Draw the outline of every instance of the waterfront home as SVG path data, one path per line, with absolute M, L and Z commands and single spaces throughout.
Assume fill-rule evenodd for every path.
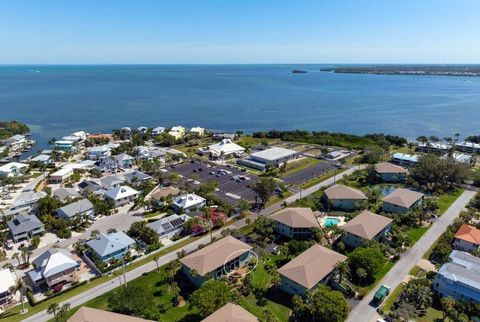
M 192 283 L 198 286 L 210 278 L 220 278 L 241 267 L 245 266 L 250 258 L 250 254 L 251 246 L 231 236 L 227 236 L 208 245 L 180 259 L 182 266 L 182 271 Z
M 468 154 L 458 153 L 453 153 L 452 156 L 455 161 L 459 163 L 467 164 L 471 164 L 472 162 L 472 156 Z M 446 158 L 449 156 L 447 155 L 443 156 Z
M 280 235 L 284 236 L 288 238 L 297 238 L 301 239 L 310 238 L 311 234 L 312 228 L 319 228 L 319 223 L 313 212 L 310 208 L 286 208 L 281 210 L 269 217 L 269 218 L 275 222 L 275 232 Z
M 10 302 L 10 298 L 14 295 L 12 292 L 12 288 L 15 284 L 15 282 L 13 274 L 9 269 L 0 269 L 0 305 L 6 304 L 6 303 Z
M 20 242 L 18 241 L 29 239 L 35 235 L 39 235 L 44 233 L 44 226 L 42 222 L 34 215 L 23 214 L 19 214 L 12 220 L 7 223 L 7 225 L 10 231 L 12 238 L 15 242 Z
M 214 132 L 213 137 L 215 140 L 219 140 L 228 139 L 232 141 L 235 140 L 235 139 L 237 135 L 234 133 L 215 133 Z
M 93 256 L 105 263 L 113 259 L 120 259 L 132 248 L 135 243 L 135 241 L 123 232 L 119 231 L 120 232 L 104 233 L 99 234 L 96 239 L 93 239 L 86 242 L 86 244 L 91 251 Z
M 153 128 L 151 133 L 152 133 L 153 136 L 156 136 L 164 132 L 165 132 L 166 128 L 164 127 L 158 126 L 160 127 L 157 127 Z
M 361 191 L 344 185 L 337 184 L 331 187 L 330 187 L 325 190 L 325 195 L 328 200 L 334 209 L 353 210 L 362 206 L 364 202 L 367 198 L 365 194 Z
M 467 224 L 463 224 L 456 233 L 454 239 L 454 244 L 453 242 L 454 249 L 462 251 L 471 252 L 475 252 L 480 250 L 480 230 L 473 226 Z
M 379 176 L 381 181 L 388 182 L 393 182 L 393 183 L 405 181 L 407 173 L 408 172 L 406 168 L 393 164 L 389 162 L 383 162 L 375 165 L 375 171 Z
M 3 176 L 14 177 L 23 175 L 28 168 L 28 164 L 16 162 L 11 162 L 1 166 L 0 167 L 0 176 Z
M 261 171 L 265 170 L 267 165 L 273 165 L 278 166 L 288 162 L 296 159 L 298 155 L 298 152 L 293 150 L 277 147 L 274 147 L 253 153 L 248 158 L 242 159 L 237 161 L 238 164 L 244 165 Z
M 82 306 L 66 321 L 69 322 L 105 322 L 109 321 L 122 322 L 154 322 L 154 321 L 127 315 L 112 312 L 93 308 Z
M 124 168 L 122 169 L 131 168 L 133 165 L 135 158 L 127 154 L 123 153 L 118 155 L 113 156 L 113 159 L 116 161 L 118 169 L 119 168 Z
M 48 195 L 43 191 L 37 191 L 39 192 L 31 191 L 27 191 L 21 193 L 14 201 L 9 209 L 12 211 L 22 210 L 24 212 L 36 212 L 38 204 L 38 201 L 42 198 L 46 197 Z
M 391 229 L 392 223 L 392 219 L 372 213 L 366 210 L 364 210 L 347 223 L 340 227 L 343 231 L 342 240 L 346 246 L 355 248 L 363 245 L 365 241 L 374 240 L 381 243 L 385 238 L 385 234 Z
M 248 311 L 239 305 L 231 303 L 227 303 L 219 309 L 201 321 L 202 322 L 261 322 L 258 318 Z
M 141 126 L 137 128 L 137 131 L 144 134 L 145 133 L 148 131 L 148 128 L 144 126 Z
M 418 156 L 409 154 L 399 153 L 398 152 L 393 154 L 392 159 L 392 163 L 396 164 L 397 165 L 407 167 L 411 167 L 417 164 L 418 162 Z
M 210 153 L 210 157 L 214 158 L 218 158 L 237 154 L 242 154 L 245 150 L 246 149 L 237 144 L 232 142 L 230 139 L 223 139 L 223 140 L 217 143 L 213 144 L 208 147 L 208 149 Z
M 31 159 L 30 160 L 29 162 L 34 164 L 41 165 L 47 165 L 52 163 L 52 160 L 50 156 L 49 155 L 41 154 Z
M 182 139 L 185 134 L 186 131 L 184 127 L 180 126 L 175 126 L 170 129 L 169 134 L 175 138 L 177 140 Z
M 131 172 L 130 172 L 123 175 L 123 176 L 127 182 L 127 183 L 132 184 L 140 184 L 145 183 L 153 179 L 152 178 L 150 175 L 149 175 L 143 172 L 136 170 Z
M 70 134 L 70 136 L 74 136 L 79 138 L 81 140 L 79 141 L 84 141 L 88 138 L 89 134 L 86 132 L 82 130 L 78 131 L 77 131 Z
M 315 244 L 277 270 L 281 279 L 281 284 L 280 288 L 284 291 L 290 294 L 295 295 L 305 296 L 308 290 L 311 290 L 321 283 L 328 284 L 337 263 L 345 261 L 347 257 L 328 248 Z
M 55 150 L 58 150 L 66 152 L 73 152 L 75 149 L 75 145 L 74 147 L 75 142 L 66 140 L 57 140 L 59 141 L 55 141 L 53 145 Z
M 173 206 L 177 211 L 182 212 L 189 212 L 192 210 L 196 210 L 202 208 L 206 205 L 206 199 L 193 193 L 191 194 L 186 194 L 176 197 L 173 202 Z
M 125 183 L 125 179 L 121 177 L 114 175 L 110 175 L 112 176 L 103 177 L 100 181 L 101 187 L 108 190 L 109 189 L 110 189 L 118 187 L 124 184 Z
M 101 145 L 103 146 L 98 146 L 90 148 L 88 151 L 87 158 L 91 160 L 99 160 L 111 156 L 111 148 L 105 145 Z
M 0 141 L 0 144 L 6 146 L 11 150 L 16 151 L 22 149 L 23 147 L 27 142 L 26 137 L 23 135 L 18 134 L 8 138 Z
M 204 136 L 205 132 L 205 129 L 201 127 L 192 127 L 189 132 L 190 133 L 196 135 L 200 137 Z
M 86 216 L 90 217 L 94 215 L 94 207 L 92 203 L 87 199 L 82 199 L 71 203 L 70 203 L 62 207 L 55 210 L 55 213 L 58 218 L 62 218 L 68 220 L 72 219 L 79 216 L 81 217 Z
M 123 205 L 127 204 L 137 198 L 140 194 L 140 192 L 128 186 L 118 186 L 120 187 L 115 187 L 108 190 L 104 193 L 104 196 L 106 200 L 108 200 L 112 201 L 115 207 L 123 206 Z
M 420 205 L 425 194 L 407 189 L 402 188 L 398 188 L 383 198 L 383 204 L 382 208 L 385 212 L 396 213 L 404 213 Z
M 75 143 L 73 144 L 77 144 L 80 143 L 81 139 L 80 137 L 72 135 L 66 135 L 68 136 L 63 136 L 61 140 L 64 141 L 71 141 Z
M 449 296 L 459 301 L 472 301 L 476 303 L 480 303 L 480 258 L 472 255 L 469 253 L 456 250 L 453 250 L 449 257 L 449 262 L 442 265 L 438 272 L 433 284 L 433 288 L 440 296 L 445 297 Z
M 184 224 L 188 221 L 190 217 L 186 215 L 180 215 L 174 214 L 167 217 L 162 218 L 156 221 L 149 223 L 147 226 L 154 230 L 158 234 L 160 238 L 169 238 L 174 236 L 180 233 L 183 229 Z
M 38 289 L 45 285 L 50 288 L 61 283 L 63 284 L 72 282 L 76 280 L 76 274 L 80 266 L 72 257 L 70 253 L 65 249 L 57 248 L 53 248 L 46 251 L 32 261 L 34 268 L 33 270 L 28 271 L 26 275 L 31 283 L 34 289 Z
M 69 167 L 65 166 L 57 171 L 51 174 L 50 173 L 49 179 L 52 184 L 60 184 L 64 182 L 66 180 L 72 175 L 74 174 L 74 169 L 71 167 Z
M 455 143 L 455 147 L 457 151 L 468 153 L 472 153 L 470 154 L 476 153 L 476 154 L 480 153 L 480 144 L 471 142 L 463 141 L 465 142 L 459 142 Z
M 66 188 L 62 187 L 57 189 L 56 189 L 52 192 L 52 196 L 60 201 L 64 202 L 70 199 L 72 199 L 80 196 L 80 195 L 75 189 L 71 188 Z

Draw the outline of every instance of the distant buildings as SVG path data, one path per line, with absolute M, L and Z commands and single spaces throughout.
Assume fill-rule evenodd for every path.
M 469 252 L 475 252 L 480 250 L 480 230 L 475 227 L 471 226 L 472 225 L 463 224 L 459 229 L 455 235 L 454 239 L 454 243 L 453 245 L 456 250 L 464 251 Z
M 293 150 L 277 147 L 274 147 L 250 154 L 249 158 L 242 159 L 237 161 L 240 164 L 251 167 L 255 169 L 263 171 L 267 165 L 271 165 L 278 166 L 290 161 L 294 160 L 298 157 L 298 152 Z
M 381 181 L 388 182 L 393 182 L 393 183 L 406 181 L 405 180 L 408 172 L 406 168 L 387 162 L 383 162 L 375 165 L 375 171 L 379 176 Z
M 74 145 L 75 145 L 75 142 L 67 140 L 57 140 L 59 141 L 55 141 L 53 145 L 55 150 L 58 150 L 66 152 L 71 152 L 75 150 L 76 149 Z
M 27 142 L 26 137 L 23 135 L 18 134 L 11 137 L 0 141 L 1 145 L 7 146 L 10 149 L 15 151 L 21 149 Z
M 99 160 L 103 158 L 110 157 L 111 155 L 111 148 L 108 147 L 104 145 L 105 146 L 98 146 L 90 148 L 87 155 L 87 158 L 91 160 Z
M 365 194 L 361 191 L 344 185 L 337 184 L 325 190 L 325 195 L 331 204 L 333 208 L 338 209 L 348 210 L 352 210 L 359 206 L 363 205 L 363 202 L 368 199 Z
M 177 140 L 183 138 L 186 132 L 185 128 L 181 126 L 175 126 L 170 129 L 169 134 L 175 138 Z
M 476 153 L 476 154 L 480 153 L 480 144 L 475 143 L 471 142 L 464 142 L 466 141 L 462 142 L 455 143 L 455 147 L 457 151 L 468 153 Z
M 242 154 L 245 150 L 246 149 L 228 139 L 223 139 L 223 140 L 217 143 L 213 144 L 208 147 L 209 148 L 210 156 L 213 158 L 219 158 L 223 156 L 224 157 L 237 154 Z
M 394 153 L 392 157 L 392 162 L 397 165 L 407 167 L 411 167 L 417 164 L 418 162 L 418 157 L 419 156 L 415 155 L 400 153 Z
M 275 229 L 276 233 L 284 236 L 288 238 L 294 238 L 305 239 L 311 237 L 312 228 L 320 228 L 318 221 L 313 212 L 310 208 L 285 208 L 276 213 L 269 217 L 269 218 L 275 222 Z
M 192 127 L 189 132 L 192 134 L 194 134 L 200 137 L 204 136 L 205 132 L 205 129 L 201 127 Z
M 156 136 L 160 134 L 161 133 L 165 132 L 165 127 L 162 127 L 161 126 L 153 128 L 151 133 L 152 133 L 153 136 Z
M 383 204 L 382 208 L 385 212 L 396 213 L 403 213 L 407 212 L 413 208 L 420 205 L 425 194 L 419 192 L 413 191 L 408 189 L 398 188 L 383 198 Z
M 387 232 L 391 229 L 392 223 L 392 219 L 372 213 L 366 210 L 364 210 L 359 214 L 340 228 L 344 231 L 342 239 L 345 245 L 355 248 L 363 245 L 364 241 L 374 240 L 379 242 L 383 240 Z

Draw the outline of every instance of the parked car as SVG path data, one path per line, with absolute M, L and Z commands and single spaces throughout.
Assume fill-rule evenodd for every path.
M 373 304 L 379 306 L 389 294 L 390 292 L 390 287 L 386 285 L 382 284 L 379 289 L 375 292 L 373 300 Z

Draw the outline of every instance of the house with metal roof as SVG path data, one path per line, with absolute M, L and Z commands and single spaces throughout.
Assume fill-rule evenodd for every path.
M 118 167 L 123 169 L 130 168 L 133 166 L 133 161 L 134 163 L 135 158 L 127 154 L 123 153 L 119 154 L 112 157 L 116 162 Z
M 480 230 L 473 226 L 467 224 L 463 224 L 455 234 L 453 246 L 457 250 L 469 252 L 475 252 L 480 250 Z
M 191 194 L 186 194 L 176 197 L 173 202 L 173 206 L 177 211 L 181 212 L 183 211 L 188 213 L 192 210 L 195 210 L 204 207 L 206 204 L 206 199 L 193 193 Z
M 169 238 L 174 236 L 180 233 L 183 229 L 184 224 L 191 218 L 185 214 L 181 215 L 173 214 L 173 215 L 159 219 L 146 225 L 154 230 L 161 238 Z
M 400 166 L 408 167 L 412 167 L 418 163 L 418 156 L 409 154 L 401 153 L 398 152 L 393 154 L 392 159 L 392 163 L 396 164 Z
M 392 223 L 392 219 L 364 210 L 359 214 L 345 224 L 340 227 L 343 231 L 342 240 L 345 245 L 355 248 L 361 246 L 366 241 L 371 240 L 380 241 L 384 240 L 386 233 L 391 230 Z
M 52 160 L 50 156 L 49 155 L 41 154 L 37 156 L 31 159 L 30 158 L 30 163 L 41 164 L 47 165 L 52 163 Z
M 100 181 L 101 186 L 105 189 L 111 189 L 117 187 L 118 187 L 124 184 L 126 180 L 122 177 L 115 175 L 111 175 L 109 176 L 103 177 Z
M 75 143 L 75 142 L 68 140 L 59 140 L 54 142 L 54 149 L 66 152 L 71 152 L 75 150 L 76 149 L 74 145 Z
M 87 155 L 87 158 L 91 160 L 99 160 L 106 157 L 110 157 L 111 155 L 111 148 L 105 145 L 101 146 L 98 146 L 90 148 Z
M 383 211 L 391 213 L 404 213 L 420 205 L 425 194 L 407 189 L 402 188 L 398 188 L 383 198 L 383 205 L 382 207 Z
M 267 165 L 273 165 L 278 166 L 297 158 L 299 154 L 297 151 L 283 148 L 279 147 L 273 147 L 260 151 L 252 153 L 248 158 L 241 159 L 237 161 L 237 163 L 243 165 L 262 171 L 264 171 Z
M 290 238 L 297 238 L 301 239 L 310 238 L 312 234 L 311 235 L 312 228 L 320 228 L 318 221 L 311 208 L 302 208 L 299 207 L 295 208 L 285 208 L 268 217 L 275 222 L 275 230 L 277 234 Z
M 13 295 L 12 290 L 12 288 L 15 284 L 14 276 L 13 275 L 14 273 L 8 269 L 0 269 L 0 305 L 2 305 L 8 302 L 9 302 L 9 298 Z
M 25 191 L 27 192 L 22 192 L 14 201 L 11 206 L 10 209 L 12 211 L 23 209 L 27 212 L 34 212 L 37 210 L 38 202 L 40 199 L 45 197 L 48 195 L 43 191 L 37 191 L 39 192 L 31 191 Z
M 191 282 L 198 286 L 210 278 L 219 278 L 226 275 L 235 270 L 247 264 L 248 260 L 250 259 L 252 246 L 249 245 L 231 236 L 227 236 L 180 259 L 182 266 L 182 271 L 188 278 Z
M 315 244 L 277 270 L 281 279 L 281 284 L 280 288 L 287 293 L 295 295 L 305 296 L 308 290 L 312 289 L 321 283 L 326 284 L 328 283 L 337 263 L 345 261 L 347 257 L 328 248 Z
M 60 188 L 58 188 L 52 192 L 52 196 L 63 202 L 73 198 L 79 197 L 80 195 L 74 188 L 62 187 Z
M 7 146 L 8 147 L 12 150 L 16 150 L 21 149 L 23 145 L 27 143 L 26 137 L 24 135 L 18 134 L 16 135 L 14 135 L 6 139 L 4 139 L 0 141 L 1 145 Z
M 328 200 L 334 209 L 352 210 L 359 206 L 363 205 L 364 201 L 368 199 L 365 194 L 361 191 L 344 185 L 337 184 L 331 187 L 330 187 L 325 190 L 325 195 Z
M 104 262 L 107 262 L 113 259 L 120 259 L 132 248 L 135 243 L 135 241 L 123 232 L 119 232 L 107 233 L 108 234 L 103 233 L 99 234 L 97 238 L 87 241 L 86 244 L 89 248 L 93 256 Z
M 104 199 L 112 201 L 115 207 L 119 207 L 129 203 L 130 202 L 131 202 L 135 199 L 140 195 L 140 192 L 128 186 L 120 186 L 107 190 L 104 194 Z
M 223 156 L 227 156 L 235 154 L 240 154 L 244 152 L 245 148 L 233 142 L 229 139 L 224 139 L 219 142 L 211 145 L 209 147 L 208 146 L 211 157 L 217 158 L 223 155 Z
M 19 214 L 12 220 L 7 223 L 9 229 L 12 236 L 12 239 L 16 242 L 26 239 L 28 239 L 36 235 L 44 234 L 44 226 L 42 222 L 34 215 L 23 214 Z
M 152 135 L 156 136 L 160 134 L 161 133 L 165 132 L 166 128 L 164 127 L 158 126 L 160 127 L 157 127 L 153 128 L 151 134 L 152 132 Z
M 11 162 L 4 165 L 0 166 L 0 176 L 4 176 L 13 177 L 22 175 L 27 168 L 28 170 L 28 164 L 16 162 Z
M 189 132 L 192 134 L 195 134 L 201 137 L 202 135 L 203 137 L 205 133 L 205 129 L 201 127 L 197 127 L 199 126 L 195 127 L 192 127 Z
M 480 258 L 472 255 L 470 253 L 454 250 L 449 257 L 449 262 L 442 265 L 438 272 L 433 284 L 433 289 L 441 296 L 445 297 L 449 296 L 459 301 L 472 301 L 476 303 L 480 303 Z
M 147 182 L 153 179 L 152 178 L 150 175 L 149 175 L 141 171 L 135 170 L 136 171 L 129 172 L 124 174 L 123 176 L 127 182 L 127 183 L 132 184 L 139 184 Z
M 261 322 L 258 318 L 248 311 L 239 305 L 231 303 L 228 303 L 222 307 L 201 321 L 202 322 Z
M 407 169 L 401 166 L 388 162 L 383 162 L 375 165 L 375 170 L 378 175 L 382 181 L 387 182 L 401 182 L 405 181 L 407 173 L 408 173 Z
M 71 176 L 74 174 L 74 170 L 72 167 L 68 167 L 66 166 L 56 171 L 49 176 L 51 184 L 52 183 L 57 184 L 61 184 Z
M 32 261 L 35 268 L 26 273 L 29 280 L 31 281 L 34 288 L 39 288 L 45 285 L 51 287 L 60 283 L 68 283 L 74 281 L 76 278 L 76 273 L 80 266 L 66 249 L 57 248 L 53 248 L 46 251 Z
M 89 200 L 85 198 L 66 205 L 62 207 L 55 210 L 55 213 L 58 218 L 62 218 L 68 220 L 72 219 L 79 216 L 94 216 L 94 206 Z

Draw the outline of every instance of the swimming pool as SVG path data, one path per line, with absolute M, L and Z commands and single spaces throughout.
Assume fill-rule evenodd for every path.
M 337 226 L 340 222 L 340 219 L 333 217 L 328 217 L 326 218 L 325 218 L 323 226 L 328 228 L 331 227 Z

